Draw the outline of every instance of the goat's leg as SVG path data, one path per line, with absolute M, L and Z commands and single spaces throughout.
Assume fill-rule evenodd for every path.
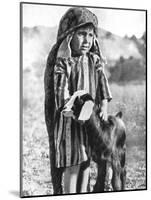
M 122 190 L 125 190 L 126 180 L 126 170 L 125 163 L 126 157 L 125 148 L 124 148 L 121 155 L 121 169 L 122 167 L 121 172 L 121 176 Z
M 106 161 L 105 160 L 100 162 L 99 161 L 98 167 L 98 171 L 97 180 L 93 190 L 93 192 L 103 192 L 104 190 L 105 185 L 106 171 Z
M 112 166 L 110 162 L 107 162 L 106 170 L 106 174 L 105 189 L 107 191 L 112 191 L 113 190 L 112 185 L 112 181 L 113 173 Z
M 121 167 L 120 160 L 116 157 L 117 158 L 113 158 L 112 165 L 113 173 L 112 182 L 112 186 L 114 191 L 118 191 L 121 190 L 122 187 L 121 182 Z
M 121 185 L 122 183 L 121 188 L 123 190 L 125 190 L 126 180 L 126 171 L 125 166 L 123 169 L 122 167 L 121 176 Z

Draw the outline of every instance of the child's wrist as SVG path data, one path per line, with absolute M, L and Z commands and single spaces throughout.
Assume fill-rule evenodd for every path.
M 101 108 L 106 108 L 107 109 L 108 102 L 107 99 L 103 99 L 101 102 Z

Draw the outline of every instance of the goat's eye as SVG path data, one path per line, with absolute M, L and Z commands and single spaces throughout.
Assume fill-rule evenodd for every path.
M 74 106 L 70 109 L 73 111 L 75 111 L 75 106 Z
M 80 104 L 84 104 L 84 102 L 81 98 L 80 100 Z

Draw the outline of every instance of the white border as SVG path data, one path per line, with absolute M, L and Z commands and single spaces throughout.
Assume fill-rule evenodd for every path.
M 0 198 L 8 200 L 18 199 L 19 189 L 19 0 L 12 0 L 10 1 L 6 0 L 1 2 L 0 11 L 0 25 L 1 29 L 0 34 L 0 53 L 1 57 L 0 62 L 1 63 L 0 70 L 1 68 L 0 77 L 0 90 L 1 94 L 0 101 L 0 125 L 1 129 L 0 134 L 1 134 L 0 139 Z M 125 8 L 144 9 L 148 9 L 148 37 L 151 33 L 150 32 L 150 16 L 151 18 L 149 0 L 137 1 L 128 0 L 124 1 L 116 0 L 94 0 L 96 1 L 88 0 L 46 0 L 43 2 L 41 0 L 33 1 L 25 1 L 27 2 L 55 3 L 65 4 L 97 6 L 106 7 L 118 7 Z M 95 198 L 95 200 L 103 199 L 105 200 L 109 199 L 116 200 L 119 198 L 123 200 L 132 199 L 149 199 L 149 196 L 151 196 L 151 172 L 150 167 L 151 169 L 150 153 L 148 148 L 148 191 L 127 192 L 117 193 L 96 194 L 86 195 L 82 195 L 49 197 L 45 197 L 27 198 L 30 199 L 64 199 L 91 199 Z M 148 78 L 148 114 L 151 109 L 150 102 L 149 82 L 151 81 L 151 78 Z M 149 123 L 150 117 L 148 117 L 148 147 L 149 147 L 151 143 L 150 138 L 150 125 Z M 150 64 L 150 59 L 148 59 L 148 77 L 150 77 Z M 150 38 L 148 38 L 148 52 L 148 56 L 150 53 Z

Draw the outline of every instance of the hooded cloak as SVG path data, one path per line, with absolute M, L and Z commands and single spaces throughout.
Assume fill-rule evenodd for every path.
M 64 104 L 67 99 L 77 90 L 85 89 L 89 93 L 90 93 L 95 101 L 99 105 L 102 99 L 106 99 L 110 100 L 112 98 L 111 95 L 106 77 L 103 69 L 105 61 L 100 50 L 97 38 L 98 26 L 98 21 L 96 16 L 86 8 L 75 7 L 68 10 L 62 18 L 61 18 L 58 31 L 56 44 L 52 48 L 48 56 L 46 69 L 45 72 L 45 114 L 46 122 L 48 133 L 51 139 L 51 143 L 53 143 L 53 147 L 55 150 L 55 163 L 56 167 L 67 167 L 79 164 L 89 159 L 90 155 L 90 149 L 86 132 L 85 127 L 74 121 L 73 119 L 64 117 L 61 113 L 60 109 Z M 84 26 L 89 24 L 93 25 L 95 35 L 92 46 L 89 53 L 88 57 L 81 56 L 77 57 L 72 57 L 72 51 L 71 53 L 70 43 L 72 39 L 72 36 L 77 29 Z

